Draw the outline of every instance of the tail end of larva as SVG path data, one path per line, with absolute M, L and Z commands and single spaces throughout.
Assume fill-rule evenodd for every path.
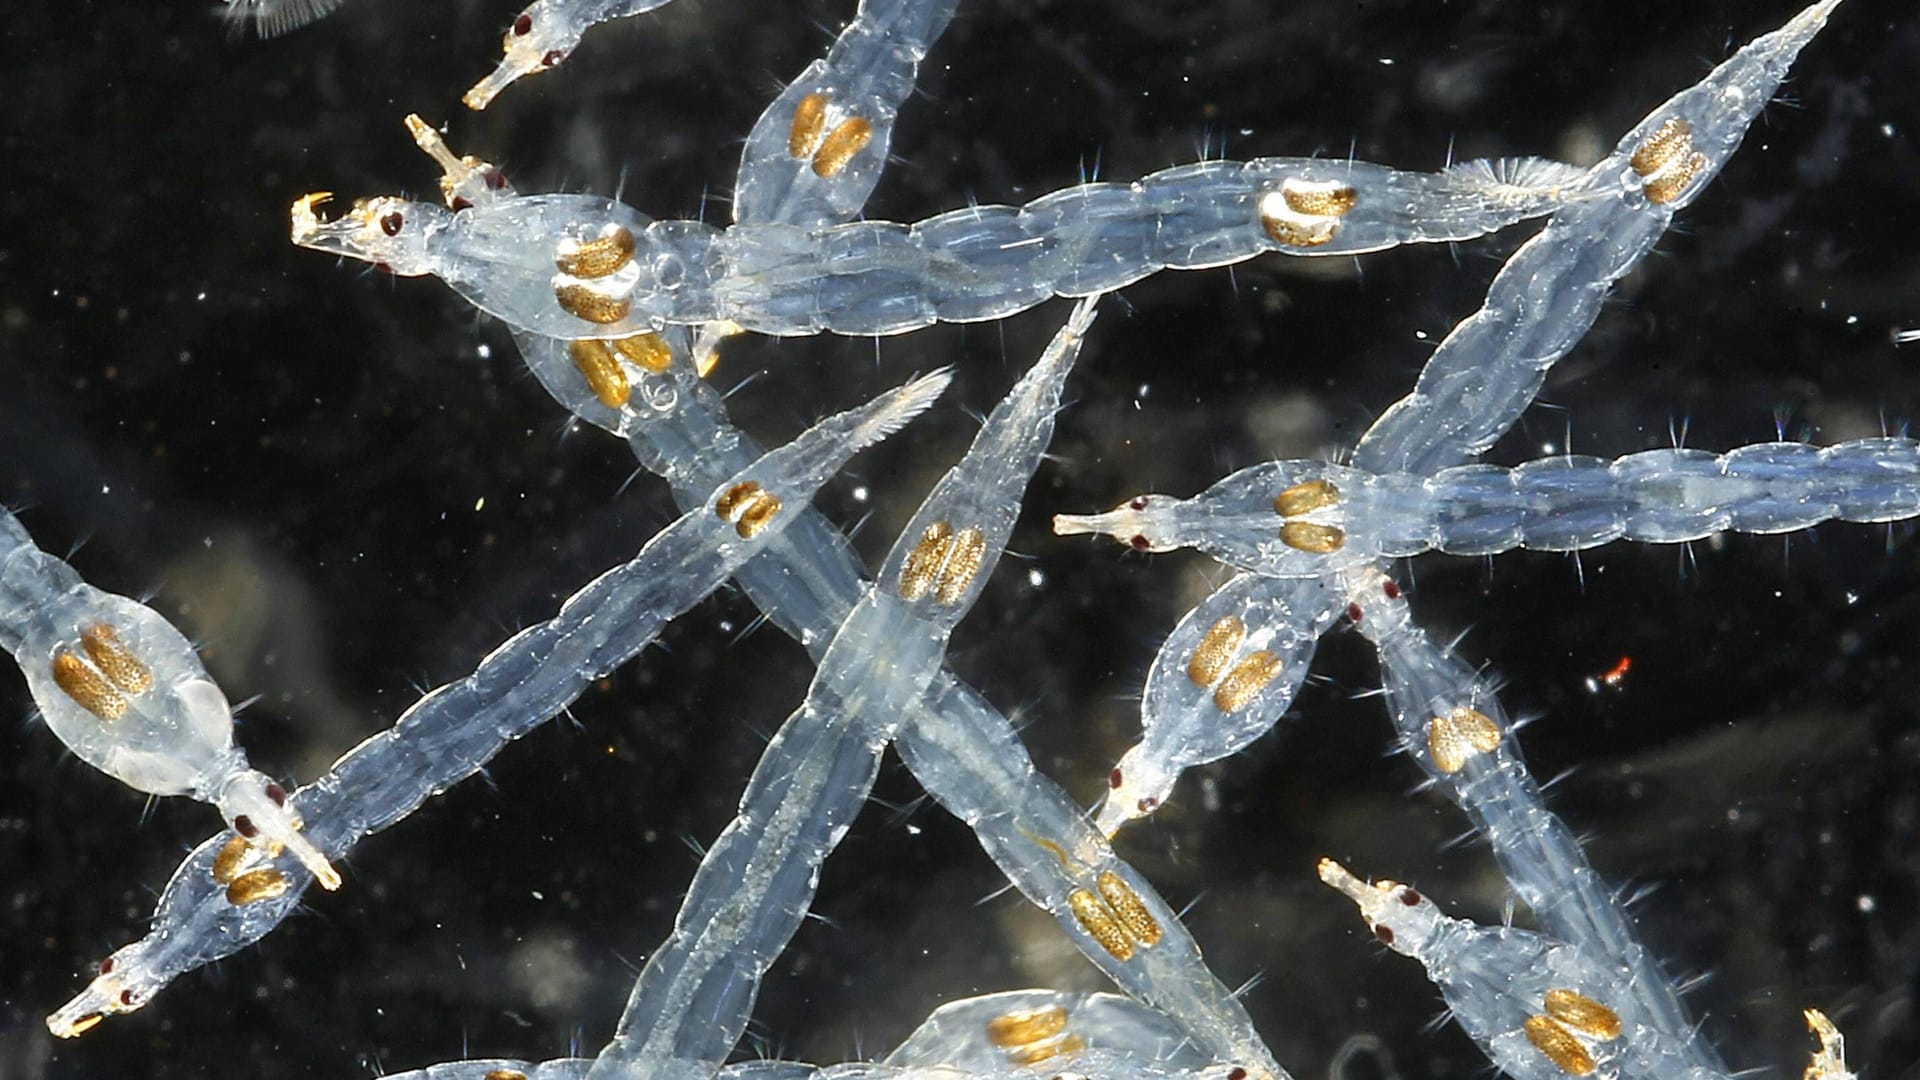
M 239 36 L 244 26 L 250 22 L 259 38 L 266 39 L 290 32 L 327 15 L 339 6 L 342 0 L 228 0 L 222 12 L 234 36 Z
M 865 447 L 891 436 L 930 407 L 945 392 L 953 377 L 952 368 L 941 368 L 884 394 L 858 411 L 853 437 L 856 447 Z

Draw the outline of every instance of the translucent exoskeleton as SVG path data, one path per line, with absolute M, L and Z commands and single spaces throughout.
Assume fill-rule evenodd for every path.
M 147 605 L 87 585 L 66 563 L 36 547 L 9 511 L 0 511 L 0 643 L 18 662 L 47 726 L 82 760 L 139 791 L 155 795 L 187 795 L 215 806 L 233 829 L 260 848 L 287 849 L 328 889 L 338 888 L 341 879 L 322 853 L 300 832 L 301 822 L 287 807 L 282 785 L 249 767 L 246 756 L 234 743 L 234 723 L 226 695 L 207 673 L 195 649 L 171 623 Z
M 1752 40 L 1698 83 L 1668 100 L 1636 126 L 1588 175 L 1586 189 L 1604 197 L 1581 201 L 1556 212 L 1546 228 L 1515 253 L 1492 283 L 1483 308 L 1458 324 L 1432 356 L 1411 393 L 1384 411 L 1358 444 L 1351 463 L 1371 473 L 1406 472 L 1424 475 L 1477 458 L 1517 421 L 1542 386 L 1547 371 L 1587 333 L 1614 283 L 1631 271 L 1734 154 L 1754 119 L 1777 91 L 1802 48 L 1817 34 L 1841 0 L 1820 0 L 1775 31 Z
M 1094 314 L 1092 299 L 1081 302 L 1039 360 L 989 416 L 965 457 L 938 482 L 895 544 L 877 581 L 869 586 L 827 646 L 805 700 L 775 734 L 741 797 L 738 815 L 706 852 L 682 903 L 673 932 L 643 967 L 612 1040 L 597 1058 L 590 1079 L 706 1077 L 722 1066 L 745 1028 L 765 968 L 784 948 L 812 902 L 820 865 L 840 840 L 871 788 L 882 751 L 944 666 L 946 638 L 973 602 L 1004 547 L 1023 492 L 1051 437 L 1061 392 Z
M 1644 1023 L 1668 1036 L 1690 1068 L 1721 1069 L 1718 1055 L 1697 1033 L 1669 978 L 1637 939 L 1623 901 L 1595 872 L 1572 829 L 1550 810 L 1520 756 L 1511 725 L 1488 678 L 1414 624 L 1403 591 L 1379 569 L 1367 566 L 1348 575 L 1349 614 L 1378 651 L 1387 703 L 1403 750 L 1421 767 L 1439 791 L 1461 808 L 1490 848 L 1512 890 L 1546 932 L 1623 976 L 1622 992 Z
M 1325 578 L 1280 579 L 1254 574 L 1240 574 L 1188 613 L 1163 645 L 1148 674 L 1142 705 L 1142 739 L 1122 756 L 1109 774 L 1109 793 L 1097 813 L 1097 827 L 1110 836 L 1128 821 L 1151 814 L 1166 800 L 1183 770 L 1232 755 L 1266 732 L 1286 710 L 1309 666 L 1320 636 L 1345 607 L 1344 595 Z
M 833 416 L 736 472 L 643 546 L 634 559 L 596 578 L 564 603 L 554 618 L 518 633 L 489 654 L 469 677 L 428 693 L 393 724 L 342 756 L 324 776 L 291 795 L 287 805 L 306 819 L 305 836 L 321 849 L 341 854 L 362 837 L 404 818 L 431 796 L 475 772 L 504 747 L 562 710 L 597 679 L 634 656 L 666 622 L 706 596 L 782 532 L 795 513 L 855 452 L 895 432 L 934 401 L 950 380 L 944 371 L 908 383 L 861 408 Z M 157 906 L 147 936 L 112 953 L 90 985 L 47 1019 L 53 1034 L 70 1037 L 85 1032 L 107 1015 L 137 1010 L 177 975 L 236 952 L 266 934 L 294 910 L 308 880 L 294 868 L 230 862 L 227 834 L 207 839 L 176 869 Z M 751 485 L 766 512 L 749 526 L 736 492 Z
M 322 220 L 317 211 L 329 194 L 306 195 L 292 205 L 291 238 L 296 245 L 375 263 L 400 276 L 437 275 L 470 302 L 520 331 L 566 339 L 625 337 L 670 325 L 726 324 L 768 335 L 891 335 L 939 323 L 1002 319 L 1056 295 L 1080 297 L 1111 291 L 1162 270 L 1219 268 L 1268 252 L 1322 256 L 1373 252 L 1401 244 L 1471 239 L 1585 198 L 1581 171 L 1544 162 L 1499 169 L 1475 162 L 1438 173 L 1402 172 L 1357 161 L 1266 157 L 1248 162 L 1211 161 L 1152 174 L 1133 184 L 1093 184 L 1061 190 L 1022 207 L 976 205 L 909 225 L 872 220 L 812 228 L 748 220 L 725 230 L 697 221 L 652 221 L 620 202 L 591 194 L 522 196 L 456 211 L 388 195 L 360 201 L 338 220 Z M 1318 227 L 1307 233 L 1274 224 L 1275 207 L 1295 206 Z
M 945 1066 L 968 1072 L 1050 1063 L 1057 1067 L 1081 1068 L 1083 1051 L 1104 1051 L 1176 1067 L 1199 1068 L 1211 1063 L 1171 1020 L 1163 1014 L 1130 999 L 1110 994 L 1085 994 L 1036 989 L 994 993 L 953 1001 L 938 1008 L 882 1061 L 890 1066 Z
M 1634 972 L 1618 968 L 1577 946 L 1515 926 L 1484 926 L 1442 914 L 1432 901 L 1410 887 L 1390 880 L 1366 884 L 1330 858 L 1319 863 L 1320 879 L 1353 900 L 1379 942 L 1420 962 L 1446 1001 L 1452 1016 L 1504 1073 L 1519 1080 L 1562 1080 L 1587 1076 L 1639 1080 L 1719 1080 L 1726 1074 L 1700 1062 L 1688 1044 L 1699 1040 L 1696 1030 L 1677 1034 L 1663 1029 L 1641 1013 Z M 1845 1075 L 1839 1035 L 1820 1013 L 1809 1011 L 1809 1024 L 1820 1037 L 1807 1077 Z
M 1353 468 L 1308 461 L 1267 462 L 1232 474 L 1190 500 L 1143 494 L 1102 515 L 1057 515 L 1056 533 L 1103 533 L 1137 550 L 1162 551 L 1190 546 L 1244 570 L 1275 577 L 1307 578 L 1366 562 L 1436 551 L 1459 555 L 1493 555 L 1516 548 L 1578 552 L 1622 539 L 1650 543 L 1686 543 L 1726 531 L 1768 534 L 1798 531 L 1829 520 L 1876 524 L 1920 516 L 1920 442 L 1885 436 L 1822 447 L 1792 442 L 1757 443 L 1721 454 L 1678 448 L 1645 451 L 1612 460 L 1582 456 L 1555 456 L 1508 468 L 1485 464 L 1450 467 L 1428 477 L 1411 473 L 1369 474 Z

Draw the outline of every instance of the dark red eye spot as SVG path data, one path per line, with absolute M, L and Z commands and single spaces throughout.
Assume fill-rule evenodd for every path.
M 523 13 L 517 17 L 512 25 L 512 33 L 516 36 L 525 36 L 531 32 L 533 25 L 533 20 L 529 14 Z
M 543 56 L 541 61 L 542 67 L 550 68 L 559 64 L 566 58 L 566 52 L 563 50 L 550 50 Z
M 1129 539 L 1128 543 L 1131 548 L 1137 551 L 1148 551 L 1152 546 L 1150 542 L 1144 535 L 1136 534 Z
M 1247 1080 L 1247 1072 L 1244 1068 L 1236 1067 L 1228 1073 L 1227 1080 Z
M 1116 789 L 1121 786 L 1123 778 L 1122 772 L 1119 768 L 1115 768 L 1110 773 L 1108 779 L 1110 788 Z
M 1421 896 L 1414 889 L 1404 889 L 1400 895 L 1402 903 L 1410 907 L 1417 906 L 1421 903 Z
M 1350 603 L 1347 608 L 1346 613 L 1349 620 L 1355 624 L 1359 624 L 1362 620 L 1362 609 L 1358 603 Z
M 287 799 L 287 794 L 285 790 L 279 783 L 270 781 L 265 787 L 265 795 L 278 806 L 284 807 Z
M 387 236 L 395 236 L 400 233 L 404 225 L 404 217 L 399 211 L 393 211 L 382 216 L 379 220 L 380 227 Z
M 99 973 L 104 975 L 109 973 L 114 969 L 115 962 L 112 957 L 108 957 L 100 962 L 98 969 Z
M 1139 496 L 1129 502 L 1128 507 L 1130 510 L 1139 511 L 1145 510 L 1149 504 L 1149 499 L 1145 496 Z
M 1152 812 L 1158 806 L 1158 799 L 1153 797 L 1144 797 L 1137 802 L 1137 807 L 1140 813 L 1144 814 Z
M 372 264 L 375 271 L 390 275 L 393 273 L 391 266 L 384 262 L 376 262 Z
M 488 165 L 482 172 L 483 181 L 489 190 L 497 191 L 506 188 L 506 179 L 503 173 L 497 168 Z
M 245 838 L 252 839 L 258 835 L 259 830 L 247 815 L 237 815 L 234 820 L 234 826 L 237 833 Z
M 451 201 L 450 208 L 456 212 L 469 209 L 473 206 L 472 202 L 464 197 L 455 196 Z
M 1378 925 L 1373 928 L 1375 937 L 1384 945 L 1392 946 L 1394 938 L 1393 931 L 1388 927 L 1382 925 Z
M 1401 593 L 1400 587 L 1393 580 L 1389 579 L 1384 582 L 1383 591 L 1386 597 L 1390 600 L 1396 600 L 1400 597 Z
M 119 996 L 120 1003 L 124 1006 L 132 1007 L 134 1003 L 134 992 L 130 989 L 124 989 Z

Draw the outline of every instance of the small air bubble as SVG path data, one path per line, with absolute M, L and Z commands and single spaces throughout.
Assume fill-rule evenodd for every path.
M 1028 570 L 1027 577 L 1027 581 L 1030 587 L 1037 589 L 1043 587 L 1046 583 L 1046 577 L 1043 571 L 1036 568 Z
M 473 509 L 475 513 L 482 511 L 485 505 L 485 497 L 482 496 L 476 500 Z
M 1866 894 L 1862 894 L 1857 898 L 1856 903 L 1857 909 L 1864 914 L 1869 914 L 1875 911 L 1877 906 L 1877 901 L 1872 895 Z
M 870 497 L 870 490 L 864 485 L 853 488 L 852 497 L 856 502 L 864 503 L 868 501 Z
M 486 360 L 491 358 L 492 352 L 490 345 L 483 343 L 477 346 L 476 352 L 479 359 Z

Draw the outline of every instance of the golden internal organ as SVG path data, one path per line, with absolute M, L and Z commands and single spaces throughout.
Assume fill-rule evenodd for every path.
M 819 144 L 825 123 L 827 103 L 826 95 L 816 92 L 805 95 L 796 107 L 790 127 L 788 149 L 790 156 L 797 159 L 803 159 L 813 154 Z
M 1065 1030 L 1068 1020 L 1067 1011 L 1057 1006 L 1049 1006 L 1039 1009 L 1006 1014 L 994 1018 L 987 1023 L 986 1030 L 989 1039 L 996 1045 L 1004 1047 L 1024 1045 L 1051 1038 Z
M 1124 961 L 1131 959 L 1135 951 L 1133 941 L 1112 912 L 1101 899 L 1088 890 L 1076 889 L 1068 896 L 1069 907 L 1076 920 L 1088 934 L 1115 958 Z
M 97 624 L 82 633 L 82 646 L 87 655 L 103 675 L 118 688 L 130 694 L 138 695 L 152 687 L 152 672 L 121 644 L 114 630 L 105 624 Z
M 562 273 L 588 279 L 604 277 L 619 271 L 631 261 L 636 247 L 634 234 L 624 226 L 613 224 L 603 228 L 598 236 L 590 240 L 580 241 L 569 238 L 562 240 L 556 248 L 555 266 Z
M 1451 774 L 1462 768 L 1470 758 L 1480 753 L 1489 753 L 1498 747 L 1501 739 L 1500 731 L 1491 719 L 1479 712 L 1462 706 L 1454 708 L 1444 715 L 1433 717 L 1428 729 L 1428 747 L 1435 766 L 1443 772 Z
M 1315 479 L 1296 484 L 1282 491 L 1274 500 L 1275 511 L 1284 518 L 1298 517 L 1334 504 L 1339 500 L 1340 492 L 1336 485 L 1324 479 Z
M 1284 544 L 1294 549 L 1312 554 L 1327 554 L 1339 551 L 1344 544 L 1344 532 L 1338 527 L 1302 521 L 1288 521 L 1280 528 L 1279 537 Z
M 1062 1037 L 1030 1045 L 1009 1049 L 1007 1056 L 1014 1064 L 1024 1066 L 1038 1064 L 1053 1058 L 1072 1054 L 1086 1049 L 1086 1041 L 1078 1034 L 1068 1034 Z
M 56 654 L 52 662 L 52 673 L 55 684 L 73 700 L 89 712 L 105 721 L 115 721 L 124 716 L 129 706 L 127 700 L 97 671 L 71 652 L 62 651 Z
M 597 338 L 568 341 L 567 350 L 570 358 L 585 380 L 597 400 L 608 408 L 618 409 L 626 407 L 631 394 L 631 383 L 608 343 Z
M 1238 617 L 1228 616 L 1217 621 L 1204 635 L 1191 657 L 1187 667 L 1188 678 L 1195 686 L 1204 688 L 1212 685 L 1223 673 L 1245 636 L 1245 625 Z
M 567 283 L 555 288 L 555 299 L 564 310 L 578 318 L 599 325 L 607 325 L 623 321 L 631 311 L 631 301 L 623 296 L 608 295 L 578 283 Z
M 1260 650 L 1246 656 L 1230 670 L 1215 691 L 1213 698 L 1216 709 L 1231 714 L 1242 709 L 1279 674 L 1282 664 L 1278 656 L 1268 650 Z
M 962 599 L 984 560 L 986 540 L 979 528 L 969 527 L 957 531 L 945 520 L 929 524 L 903 561 L 898 586 L 899 595 L 910 602 L 919 600 L 931 591 L 937 604 L 952 606 Z
M 736 532 L 743 539 L 752 539 L 764 530 L 781 508 L 781 501 L 769 493 L 762 492 L 759 496 L 751 501 L 741 513 L 736 523 Z
M 1096 885 L 1102 899 L 1130 937 L 1144 946 L 1152 946 L 1161 940 L 1162 928 L 1145 904 L 1123 879 L 1111 871 L 1103 871 L 1097 876 Z
M 782 504 L 779 498 L 764 490 L 756 481 L 745 481 L 727 489 L 715 502 L 715 512 L 721 519 L 733 521 L 738 535 L 744 539 L 750 539 L 758 535 L 780 510 Z
M 263 868 L 240 875 L 227 886 L 226 895 L 230 904 L 241 906 L 272 899 L 282 895 L 289 889 L 289 883 L 283 874 L 274 869 Z
M 672 356 L 671 349 L 658 333 L 642 333 L 623 338 L 612 339 L 611 346 L 622 356 L 642 369 L 656 374 L 665 372 L 671 365 Z
M 1573 1034 L 1549 1017 L 1537 1015 L 1527 1018 L 1524 1024 L 1524 1032 L 1529 1042 L 1555 1065 L 1572 1076 L 1583 1077 L 1592 1074 L 1597 1066 L 1590 1053 Z
M 1547 1015 L 1561 1024 L 1602 1040 L 1611 1040 L 1619 1037 L 1622 1030 L 1621 1020 L 1614 1010 L 1571 989 L 1552 989 L 1543 997 Z
M 1650 176 L 1671 164 L 1683 154 L 1692 151 L 1692 128 L 1689 122 L 1680 118 L 1671 118 L 1661 125 L 1630 157 L 1631 167 L 1642 176 Z
M 1705 156 L 1694 151 L 1691 124 L 1681 118 L 1671 118 L 1663 124 L 1635 151 L 1630 160 L 1631 167 L 1644 179 L 1643 191 L 1651 202 L 1663 205 L 1673 202 L 1707 164 Z
M 1281 186 L 1281 194 L 1288 208 L 1298 214 L 1317 217 L 1343 217 L 1357 205 L 1358 191 L 1351 186 L 1334 181 L 1309 182 L 1290 178 Z
M 812 159 L 812 168 L 815 174 L 823 179 L 834 177 L 844 169 L 855 155 L 865 148 L 872 136 L 872 124 L 861 117 L 851 117 L 841 122 L 822 140 Z
M 216 856 L 211 868 L 211 876 L 216 883 L 224 886 L 231 885 L 240 875 L 240 868 L 245 862 L 254 850 L 244 837 L 235 834 L 222 848 Z
M 956 534 L 947 546 L 947 553 L 938 574 L 938 582 L 935 589 L 935 598 L 938 603 L 949 606 L 957 604 L 962 598 L 982 563 L 986 544 L 984 535 L 978 528 L 968 527 Z

